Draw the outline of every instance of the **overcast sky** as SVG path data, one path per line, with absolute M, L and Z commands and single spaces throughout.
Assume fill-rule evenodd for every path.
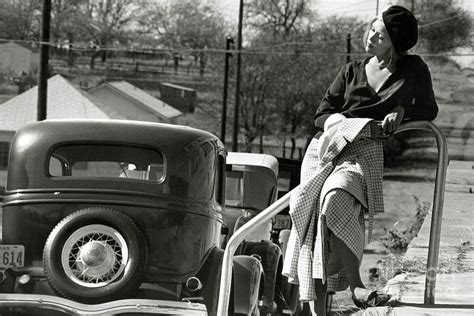
M 382 12 L 392 4 L 398 1 L 390 0 L 313 0 L 309 0 L 311 7 L 318 12 L 321 17 L 327 17 L 331 15 L 352 16 L 356 16 L 362 19 L 369 19 L 376 15 L 377 1 L 379 8 L 378 13 Z M 237 23 L 238 19 L 238 11 L 240 0 L 217 0 L 217 2 L 220 7 L 222 12 L 230 19 Z M 456 2 L 464 8 L 474 14 L 474 0 L 456 0 Z M 405 0 L 406 3 L 411 3 L 411 0 Z
M 356 16 L 369 19 L 377 14 L 376 13 L 377 0 L 310 0 L 311 7 L 317 11 L 321 17 L 326 17 L 332 15 Z M 240 0 L 222 0 L 217 2 L 221 10 L 228 18 L 237 22 L 238 18 L 238 11 Z M 379 0 L 379 13 L 386 9 L 390 4 L 390 0 Z

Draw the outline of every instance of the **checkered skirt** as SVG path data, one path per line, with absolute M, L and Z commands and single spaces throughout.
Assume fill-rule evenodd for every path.
M 317 140 L 313 140 L 308 149 L 302 164 L 301 183 L 294 191 L 290 199 L 290 213 L 293 223 L 282 273 L 287 276 L 290 282 L 299 284 L 301 300 L 315 300 L 314 279 L 328 280 L 328 288 L 338 290 L 347 287 L 347 279 L 342 275 L 327 279 L 325 264 L 329 255 L 326 236 L 328 229 L 345 242 L 357 257 L 361 259 L 364 242 L 364 232 L 363 209 L 367 208 L 369 212 L 369 227 L 370 229 L 374 211 L 383 211 L 382 179 L 383 159 L 382 144 L 370 139 L 369 119 L 346 119 L 340 125 L 337 132 L 331 139 L 325 154 L 319 160 L 317 150 Z

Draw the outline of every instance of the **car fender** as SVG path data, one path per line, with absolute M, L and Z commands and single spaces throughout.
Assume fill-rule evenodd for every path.
M 209 316 L 217 315 L 217 311 L 219 292 L 220 281 L 224 251 L 224 249 L 214 248 L 201 269 L 196 276 L 202 282 L 203 286 L 199 293 L 203 297 L 207 310 Z
M 242 254 L 251 256 L 256 254 L 260 259 L 264 270 L 265 280 L 263 299 L 263 304 L 266 308 L 268 313 L 272 313 L 276 285 L 278 282 L 279 275 L 281 275 L 281 264 L 282 252 L 279 246 L 270 241 L 264 240 L 258 242 L 244 242 L 242 246 Z
M 263 274 L 264 274 L 263 268 L 260 262 L 257 258 L 243 255 L 234 256 L 233 262 L 234 304 L 235 313 L 249 315 L 258 308 L 258 303 L 261 292 L 261 282 L 264 282 Z

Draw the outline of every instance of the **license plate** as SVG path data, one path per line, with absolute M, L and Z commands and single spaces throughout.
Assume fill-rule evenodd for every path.
M 23 245 L 0 245 L 0 268 L 6 269 L 4 268 L 19 267 L 24 267 L 24 254 L 25 250 Z
M 275 217 L 275 221 L 273 225 L 273 228 L 276 229 L 290 229 L 291 227 L 291 219 L 289 215 L 276 215 Z

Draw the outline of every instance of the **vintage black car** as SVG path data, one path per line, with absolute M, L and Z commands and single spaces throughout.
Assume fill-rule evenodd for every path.
M 110 120 L 47 120 L 23 126 L 16 134 L 11 146 L 7 183 L 2 208 L 2 241 L 0 247 L 0 267 L 3 277 L 0 283 L 0 307 L 38 307 L 85 314 L 101 311 L 105 313 L 145 311 L 186 315 L 216 315 L 223 248 L 222 244 L 229 230 L 224 224 L 226 150 L 216 136 L 203 131 L 181 126 L 154 123 Z M 234 257 L 233 299 L 230 312 L 249 315 L 258 315 L 262 297 L 264 274 L 260 258 L 243 253 Z

